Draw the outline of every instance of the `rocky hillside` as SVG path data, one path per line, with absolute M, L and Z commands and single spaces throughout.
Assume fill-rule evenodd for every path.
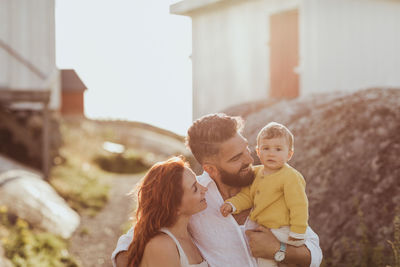
M 307 182 L 307 189 L 310 205 L 310 225 L 319 234 L 326 265 L 330 266 L 359 265 L 362 260 L 368 266 L 372 266 L 373 262 L 380 261 L 383 255 L 390 255 L 383 263 L 390 263 L 392 251 L 386 240 L 393 240 L 394 229 L 393 224 L 394 217 L 400 214 L 400 89 L 369 89 L 350 94 L 340 94 L 320 95 L 288 101 L 274 102 L 265 102 L 264 107 L 260 102 L 247 104 L 227 110 L 227 114 L 244 115 L 246 122 L 244 133 L 251 145 L 255 145 L 256 135 L 261 128 L 271 120 L 286 124 L 295 136 L 295 154 L 290 164 L 302 172 Z
M 184 144 L 184 138 L 171 132 L 141 122 L 111 121 L 103 121 L 91 120 L 79 117 L 68 117 L 57 120 L 63 141 L 51 171 L 49 182 L 59 195 L 65 199 L 63 207 L 60 203 L 61 199 L 47 183 L 31 176 L 40 176 L 39 172 L 15 162 L 0 153 L 0 267 L 17 266 L 111 266 L 110 256 L 115 247 L 118 238 L 130 223 L 134 202 L 128 194 L 144 174 L 144 168 L 137 173 L 137 168 L 130 168 L 136 159 L 149 165 L 177 154 L 190 155 Z M 125 166 L 136 173 L 104 171 L 95 160 L 100 156 L 120 167 L 124 159 L 130 159 Z M 106 143 L 123 148 L 123 152 L 110 150 Z M 80 220 L 69 209 L 68 205 L 79 213 Z M 68 240 L 58 238 L 59 233 Z M 54 212 L 54 208 L 60 212 Z M 2 133 L 0 128 L 0 138 Z

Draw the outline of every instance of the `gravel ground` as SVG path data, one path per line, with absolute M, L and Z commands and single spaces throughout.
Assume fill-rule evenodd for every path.
M 137 175 L 112 177 L 110 196 L 109 201 L 102 211 L 98 213 L 95 217 L 85 216 L 81 216 L 81 224 L 70 240 L 69 250 L 81 264 L 83 267 L 102 266 L 112 266 L 110 257 L 117 243 L 117 241 L 123 230 L 123 225 L 127 223 L 132 214 L 133 206 L 133 201 L 127 194 L 134 188 L 136 183 L 143 177 L 143 173 Z

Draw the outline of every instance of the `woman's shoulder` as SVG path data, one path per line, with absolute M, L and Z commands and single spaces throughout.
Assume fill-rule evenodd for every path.
M 165 233 L 161 233 L 150 239 L 146 246 L 146 249 L 154 250 L 165 249 L 172 249 L 176 251 L 176 245 L 173 239 L 166 234 Z
M 146 245 L 145 250 L 143 256 L 143 260 L 146 262 L 151 263 L 150 265 L 154 266 L 158 266 L 159 263 L 165 266 L 178 266 L 175 264 L 180 264 L 179 253 L 176 246 L 175 242 L 167 235 L 163 233 L 161 233 L 151 239 Z

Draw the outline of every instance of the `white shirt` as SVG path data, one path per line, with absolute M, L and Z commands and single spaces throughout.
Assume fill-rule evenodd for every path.
M 235 267 L 241 267 L 245 266 L 252 267 L 257 267 L 255 258 L 251 256 L 251 253 L 247 245 L 243 229 L 231 215 L 223 217 L 220 212 L 220 207 L 224 202 L 215 182 L 205 171 L 203 174 L 197 177 L 198 182 L 203 186 L 209 188 L 205 196 L 208 205 L 206 209 L 193 215 L 189 223 L 189 229 L 197 246 L 208 263 L 210 267 L 224 267 L 228 266 Z M 310 267 L 318 267 L 322 260 L 322 252 L 319 246 L 319 237 L 308 227 L 306 231 L 306 239 L 305 244 L 311 253 L 311 262 Z M 115 257 L 119 252 L 127 250 L 132 240 L 133 234 L 133 227 L 126 234 L 121 236 L 118 241 L 117 246 L 111 257 L 113 265 L 115 267 Z

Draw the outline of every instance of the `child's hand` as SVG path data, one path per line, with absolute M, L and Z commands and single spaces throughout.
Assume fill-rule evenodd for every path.
M 232 211 L 232 206 L 230 204 L 226 203 L 225 203 L 221 206 L 220 210 L 221 214 L 225 217 L 229 215 Z
M 289 235 L 288 241 L 302 241 L 305 239 L 297 239 L 290 236 Z

